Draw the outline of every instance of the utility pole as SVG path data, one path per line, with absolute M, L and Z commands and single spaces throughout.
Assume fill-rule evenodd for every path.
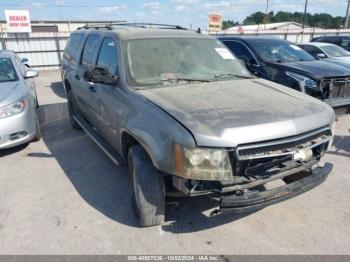
M 305 5 L 303 19 L 303 30 L 306 24 L 306 18 L 307 12 L 308 0 L 305 0 Z
M 303 42 L 304 33 L 304 29 L 306 24 L 306 18 L 307 12 L 308 0 L 305 0 L 305 5 L 303 18 L 302 31 L 301 42 Z
M 269 4 L 269 0 L 266 0 L 266 7 L 265 16 L 264 31 L 266 29 L 266 25 L 268 21 L 268 12 Z M 350 0 L 349 1 L 350 3 Z
M 349 17 L 350 5 L 350 0 L 348 0 L 348 2 L 346 14 L 346 20 L 344 26 L 345 29 L 348 28 L 349 21 Z

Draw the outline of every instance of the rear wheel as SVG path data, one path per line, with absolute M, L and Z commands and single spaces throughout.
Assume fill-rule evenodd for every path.
M 67 97 L 68 109 L 69 117 L 71 125 L 74 129 L 80 130 L 81 128 L 80 126 L 74 118 L 73 116 L 76 116 L 78 112 L 78 110 L 75 103 L 73 94 L 71 90 L 68 90 L 67 93 Z
M 140 224 L 140 226 L 144 227 L 160 225 L 164 222 L 165 212 L 165 195 L 164 178 L 160 173 L 153 165 L 151 160 L 144 149 L 138 145 L 130 147 L 128 154 L 128 159 L 130 171 L 133 180 L 134 194 L 133 205 L 138 216 Z

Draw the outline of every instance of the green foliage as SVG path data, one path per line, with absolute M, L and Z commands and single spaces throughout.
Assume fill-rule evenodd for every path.
M 306 18 L 306 25 L 311 27 L 330 28 L 339 28 L 343 25 L 345 21 L 345 17 L 339 17 L 341 16 L 334 17 L 331 15 L 326 13 L 314 14 L 307 13 Z M 303 24 L 304 14 L 301 12 L 286 12 L 280 11 L 275 14 L 273 12 L 269 12 L 266 23 L 287 22 L 292 21 Z M 243 25 L 265 24 L 265 13 L 260 12 L 256 12 L 246 17 L 243 21 Z M 223 22 L 223 30 L 233 26 L 238 25 L 238 22 L 227 20 Z
M 239 25 L 239 22 L 238 22 L 231 20 L 225 20 L 224 22 L 223 20 L 222 29 L 222 30 L 226 30 L 225 29 Z

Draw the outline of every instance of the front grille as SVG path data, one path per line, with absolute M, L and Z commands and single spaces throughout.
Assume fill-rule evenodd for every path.
M 236 153 L 240 160 L 248 159 L 252 159 L 277 156 L 286 155 L 291 154 L 299 150 L 307 148 L 311 148 L 321 144 L 328 143 L 331 139 L 331 130 L 327 128 L 316 132 L 304 134 L 299 136 L 296 136 L 280 140 L 269 141 L 262 143 L 257 144 L 247 145 L 238 146 Z
M 324 99 L 341 98 L 349 98 L 350 96 L 350 77 L 346 77 L 348 78 L 340 78 L 324 79 L 320 81 L 320 89 L 322 94 L 322 98 Z

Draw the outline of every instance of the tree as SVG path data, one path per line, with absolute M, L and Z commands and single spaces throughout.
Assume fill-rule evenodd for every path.
M 222 30 L 223 30 L 239 25 L 239 22 L 238 22 L 231 20 L 224 20 L 222 26 Z
M 331 15 L 326 13 L 314 14 L 307 13 L 306 18 L 306 26 L 325 28 L 339 28 L 343 25 L 345 21 L 345 17 L 339 17 L 341 16 L 334 17 Z M 303 12 L 288 12 L 280 11 L 275 14 L 274 12 L 269 12 L 267 23 L 285 22 L 289 22 L 293 21 L 299 23 L 303 23 Z M 248 16 L 243 20 L 243 25 L 265 24 L 265 14 L 261 12 L 255 12 Z M 223 22 L 223 29 L 226 29 L 230 27 L 240 24 L 231 20 L 227 20 Z

